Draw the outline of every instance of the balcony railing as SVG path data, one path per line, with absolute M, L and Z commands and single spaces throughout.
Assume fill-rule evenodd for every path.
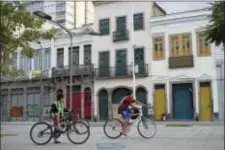
M 170 69 L 177 68 L 181 68 L 194 67 L 194 62 L 192 54 L 191 56 L 187 56 L 173 57 L 169 57 L 169 67 Z
M 123 66 L 115 67 L 98 68 L 95 69 L 95 78 L 98 79 L 113 78 L 117 78 L 132 77 L 133 74 L 132 71 L 133 70 L 132 65 L 128 65 L 130 66 L 121 67 Z M 145 65 L 138 65 L 138 68 L 136 74 L 137 77 L 144 77 L 148 76 L 148 64 L 143 64 Z
M 128 30 L 124 30 L 122 31 L 114 31 L 113 34 L 113 42 L 124 41 L 128 41 L 129 39 L 129 31 Z
M 41 79 L 41 71 L 39 70 L 28 70 L 24 71 L 24 74 L 20 75 L 12 76 L 8 75 L 4 76 L 1 78 L 1 82 L 16 81 L 32 80 L 37 80 Z M 43 79 L 47 79 L 50 78 L 51 74 L 51 69 L 47 69 L 43 71 Z
M 94 69 L 93 65 L 82 65 L 78 66 L 73 66 L 72 68 L 72 72 L 73 76 L 85 75 L 89 75 L 94 74 Z M 68 66 L 65 66 L 61 67 L 53 67 L 52 70 L 52 77 L 65 76 L 70 76 L 70 67 Z

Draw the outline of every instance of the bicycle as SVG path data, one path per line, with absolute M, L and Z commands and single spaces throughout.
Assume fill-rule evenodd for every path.
M 127 134 L 130 130 L 130 127 L 135 124 L 136 124 L 138 132 L 143 138 L 148 139 L 153 138 L 156 133 L 157 130 L 155 122 L 153 120 L 146 118 L 145 119 L 142 115 L 142 108 L 138 108 L 139 112 L 140 113 L 132 114 L 131 119 L 133 120 L 131 124 L 132 125 L 127 125 L 126 132 Z M 119 119 L 117 118 L 113 118 L 112 123 L 115 121 L 115 125 L 111 124 L 110 125 L 110 120 L 106 120 L 103 128 L 104 132 L 104 133 L 108 138 L 112 139 L 116 139 L 122 136 L 123 135 L 122 130 L 123 126 L 123 122 Z M 149 129 L 147 128 L 151 127 L 147 125 L 147 121 L 149 121 L 150 125 L 154 126 L 153 127 L 152 134 L 151 132 L 150 136 L 146 136 L 143 134 L 147 132 L 145 131 L 142 133 L 140 129 L 142 123 L 145 129 Z M 119 133 L 115 136 L 110 136 L 106 130 L 106 127 L 108 126 L 114 131 L 116 131 L 116 133 Z
M 69 117 L 66 118 L 61 120 L 60 123 L 64 121 L 65 123 L 66 121 L 66 130 L 61 132 L 56 132 L 55 134 L 53 130 L 54 126 L 46 122 L 38 122 L 33 125 L 30 130 L 30 138 L 33 143 L 37 145 L 44 145 L 48 143 L 52 140 L 52 138 L 56 137 L 57 138 L 61 136 L 61 134 L 67 133 L 67 137 L 71 143 L 76 144 L 82 144 L 86 142 L 89 139 L 90 135 L 90 130 L 88 126 L 84 123 L 79 121 L 72 121 L 72 123 L 69 119 Z M 43 125 L 47 126 L 43 129 L 38 131 L 38 137 L 43 137 L 45 135 L 49 135 L 49 136 L 46 141 L 42 142 L 39 142 L 34 139 L 33 134 L 34 129 L 36 129 L 38 125 Z M 74 132 L 79 135 L 83 135 L 87 133 L 85 139 L 79 142 L 74 141 L 70 136 L 71 136 L 72 131 L 76 131 Z M 85 128 L 85 131 L 81 132 L 80 129 L 76 128 L 79 126 Z M 71 112 L 69 112 L 69 113 L 71 117 Z
M 88 128 L 90 128 L 90 125 L 88 121 L 79 117 L 81 116 L 78 114 L 77 113 L 77 118 L 74 117 L 73 113 L 65 113 L 65 115 L 69 117 L 68 118 L 67 120 L 62 120 L 61 123 L 61 128 L 64 134 L 66 131 L 66 124 L 68 124 L 68 120 L 70 122 L 81 122 L 87 125 Z
M 77 114 L 77 118 L 74 120 L 79 121 L 85 123 L 89 128 L 90 126 L 90 124 L 88 120 L 81 118 L 79 114 Z

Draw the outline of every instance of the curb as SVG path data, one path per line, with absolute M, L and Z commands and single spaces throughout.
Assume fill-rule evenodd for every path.
M 220 121 L 208 122 L 186 122 L 178 121 L 180 122 L 172 121 L 165 121 L 163 122 L 156 122 L 156 125 L 174 126 L 179 125 L 194 125 L 199 126 L 197 125 L 204 126 L 224 126 L 224 121 Z M 37 122 L 1 122 L 1 126 L 10 125 L 27 125 L 31 126 L 35 123 Z M 100 127 L 104 125 L 104 122 L 90 122 L 91 127 Z

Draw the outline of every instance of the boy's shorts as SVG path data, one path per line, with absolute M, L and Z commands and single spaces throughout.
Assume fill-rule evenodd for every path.
M 129 108 L 123 110 L 122 109 L 120 113 L 123 119 L 126 119 L 130 117 L 132 113 L 132 110 Z

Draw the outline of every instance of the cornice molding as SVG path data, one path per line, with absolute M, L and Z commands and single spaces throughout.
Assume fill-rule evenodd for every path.
M 94 1 L 92 2 L 94 6 L 96 6 L 108 4 L 117 2 L 121 2 L 119 1 Z
M 181 18 L 183 17 L 178 18 L 174 18 L 165 20 L 155 21 L 151 21 L 151 25 L 154 27 L 155 26 L 166 25 L 180 23 L 195 21 L 206 20 L 208 20 L 208 15 L 199 15 L 197 16 L 191 16 L 185 17 Z

